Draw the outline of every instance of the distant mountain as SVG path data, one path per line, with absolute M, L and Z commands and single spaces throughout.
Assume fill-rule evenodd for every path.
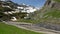
M 32 13 L 37 10 L 36 9 L 34 6 L 23 4 L 18 4 L 13 2 L 9 0 L 0 0 L 0 19 L 5 20 L 9 20 L 13 19 L 11 20 L 22 18 L 26 17 L 30 14 L 29 13 L 33 12 Z M 28 15 L 27 16 L 27 14 L 28 14 Z

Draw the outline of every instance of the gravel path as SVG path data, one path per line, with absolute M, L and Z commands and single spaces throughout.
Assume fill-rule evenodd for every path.
M 24 29 L 29 30 L 40 33 L 51 34 L 60 34 L 59 32 L 60 32 L 60 31 L 50 30 L 51 29 L 46 29 L 41 27 L 35 26 L 35 24 L 28 23 L 20 22 L 15 22 L 7 21 L 9 22 L 2 21 L 6 24 L 16 26 L 16 27 Z

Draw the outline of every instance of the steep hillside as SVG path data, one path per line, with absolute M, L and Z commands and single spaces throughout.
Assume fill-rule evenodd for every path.
M 41 20 L 40 21 L 40 22 L 53 23 L 60 23 L 60 0 L 47 0 L 43 7 L 41 8 L 43 9 L 39 9 L 41 10 L 37 12 L 37 19 Z

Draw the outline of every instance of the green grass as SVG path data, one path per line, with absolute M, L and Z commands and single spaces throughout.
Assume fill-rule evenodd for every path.
M 59 2 L 60 2 L 60 0 L 53 0 Z
M 60 10 L 54 8 L 50 8 L 52 9 L 47 10 L 45 14 L 44 13 L 43 18 L 42 17 L 40 21 L 43 22 L 56 24 L 60 24 Z
M 39 33 L 35 32 L 22 29 L 18 28 L 14 26 L 8 25 L 0 22 L 0 34 L 41 34 L 43 33 Z
M 23 22 L 35 24 L 33 23 L 39 23 L 40 20 L 36 20 L 26 19 L 19 19 L 18 22 Z
M 54 17 L 59 18 L 60 18 L 60 10 L 54 9 L 50 10 L 51 11 L 47 10 L 49 11 L 43 16 L 49 15 L 45 18 L 47 18 L 51 16 L 54 18 Z

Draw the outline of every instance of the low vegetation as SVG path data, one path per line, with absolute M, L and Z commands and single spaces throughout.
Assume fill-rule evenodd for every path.
M 39 23 L 40 21 L 41 20 L 37 20 L 27 19 L 19 19 L 18 22 L 22 22 L 31 23 L 35 24 L 33 23 Z
M 60 10 L 56 9 L 53 9 L 49 11 L 45 14 L 43 15 L 47 17 L 47 18 L 51 16 L 52 18 L 56 17 L 54 18 L 60 18 Z
M 59 2 L 60 2 L 60 0 L 53 0 Z

